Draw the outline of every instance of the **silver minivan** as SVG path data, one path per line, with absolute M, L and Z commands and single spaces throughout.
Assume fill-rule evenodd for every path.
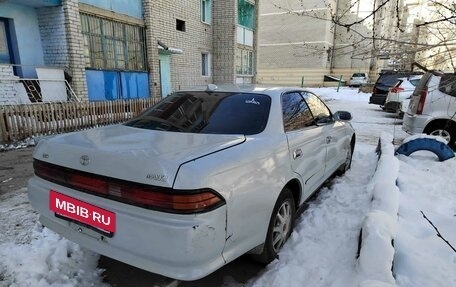
M 428 72 L 423 76 L 412 94 L 407 111 L 404 115 L 402 129 L 410 134 L 426 133 L 425 134 L 440 136 L 446 139 L 450 147 L 456 148 L 456 74 L 452 74 L 439 72 Z

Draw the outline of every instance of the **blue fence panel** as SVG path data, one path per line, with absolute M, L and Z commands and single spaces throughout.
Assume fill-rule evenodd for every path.
M 89 101 L 99 101 L 123 99 L 128 99 L 149 98 L 149 78 L 147 72 L 122 72 L 114 71 L 92 70 L 86 70 L 86 75 Z
M 119 73 L 111 71 L 91 70 L 86 70 L 86 74 L 88 90 L 89 101 L 95 101 L 114 100 L 119 99 L 120 92 L 121 90 Z
M 149 98 L 149 77 L 147 72 L 120 72 L 121 78 L 122 91 L 121 98 L 126 99 Z

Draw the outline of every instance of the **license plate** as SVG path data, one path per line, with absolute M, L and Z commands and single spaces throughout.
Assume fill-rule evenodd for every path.
M 88 203 L 65 195 L 52 190 L 50 192 L 50 203 L 49 201 L 50 210 L 61 216 L 80 222 L 107 232 L 115 233 L 116 223 L 115 213 Z

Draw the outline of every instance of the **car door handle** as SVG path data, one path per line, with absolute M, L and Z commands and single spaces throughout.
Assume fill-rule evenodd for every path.
M 332 137 L 331 136 L 327 136 L 326 139 L 326 143 L 328 144 L 332 141 Z
M 293 159 L 296 159 L 302 156 L 302 150 L 300 149 L 296 149 L 293 153 Z

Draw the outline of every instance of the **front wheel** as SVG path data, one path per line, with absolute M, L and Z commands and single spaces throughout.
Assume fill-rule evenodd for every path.
M 294 222 L 296 209 L 293 195 L 289 189 L 284 189 L 281 193 L 274 207 L 269 224 L 266 239 L 262 253 L 253 257 L 258 261 L 262 263 L 267 264 L 277 258 L 279 252 L 288 238 L 292 231 Z
M 355 148 L 351 145 L 347 148 L 347 152 L 345 161 L 343 165 L 337 170 L 336 175 L 343 176 L 351 167 L 353 155 L 353 148 Z

